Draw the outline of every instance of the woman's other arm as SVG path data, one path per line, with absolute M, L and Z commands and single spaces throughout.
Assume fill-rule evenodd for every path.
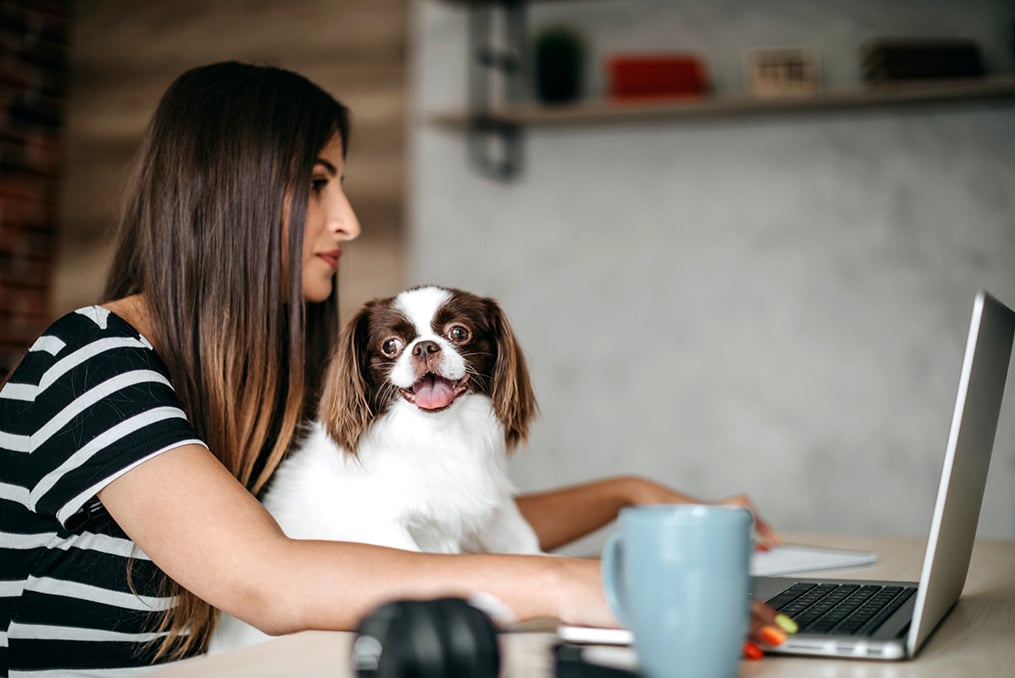
M 606 525 L 617 517 L 620 509 L 629 506 L 653 504 L 688 503 L 715 504 L 741 506 L 751 510 L 755 517 L 755 530 L 760 548 L 767 548 L 779 543 L 778 536 L 766 522 L 761 519 L 747 495 L 741 494 L 718 501 L 705 501 L 673 490 L 652 480 L 637 476 L 618 476 L 582 484 L 516 497 L 519 508 L 538 536 L 543 550 L 550 551 L 584 536 Z

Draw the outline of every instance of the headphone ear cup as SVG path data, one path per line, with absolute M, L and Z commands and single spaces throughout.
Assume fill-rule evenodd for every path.
M 403 624 L 405 601 L 397 601 L 382 604 L 360 621 L 352 647 L 352 664 L 357 676 L 361 678 L 382 678 L 386 676 L 398 676 L 397 667 L 404 662 L 405 645 L 394 640 L 402 635 L 398 628 Z
M 495 678 L 499 674 L 500 656 L 497 632 L 493 623 L 485 613 L 459 597 L 433 600 L 427 608 L 432 614 L 431 620 L 441 632 L 444 651 L 444 674 L 434 674 L 458 678 L 468 678 L 476 676 Z
M 353 667 L 360 678 L 448 678 L 497 677 L 500 669 L 500 655 L 495 626 L 486 614 L 459 598 L 442 598 L 428 601 L 396 601 L 383 604 L 362 620 L 357 630 L 352 653 Z

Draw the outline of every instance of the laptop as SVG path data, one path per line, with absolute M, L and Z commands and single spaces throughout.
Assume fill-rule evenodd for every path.
M 964 585 L 976 531 L 1009 365 L 1015 328 L 1015 312 L 983 290 L 975 298 L 941 478 L 919 582 L 753 576 L 755 597 L 794 617 L 802 629 L 779 646 L 765 648 L 768 653 L 889 660 L 912 659 L 958 599 Z M 565 643 L 631 644 L 631 631 L 565 625 L 558 628 L 558 634 Z
M 773 653 L 892 660 L 913 658 L 958 599 L 965 582 L 979 516 L 999 416 L 1015 330 L 1015 312 L 984 291 L 976 295 L 944 463 L 919 582 L 754 577 L 754 596 L 795 618 L 801 628 L 782 645 L 765 649 Z

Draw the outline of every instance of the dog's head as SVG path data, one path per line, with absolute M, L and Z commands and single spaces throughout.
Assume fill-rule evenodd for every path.
M 453 407 L 459 398 L 471 392 L 489 396 L 494 412 L 503 427 L 508 450 L 526 440 L 530 424 L 538 410 L 522 352 L 503 312 L 495 300 L 454 289 L 429 286 L 410 289 L 390 298 L 370 301 L 347 324 L 327 370 L 318 415 L 331 436 L 348 452 L 355 453 L 359 439 L 374 420 L 401 399 L 430 416 Z

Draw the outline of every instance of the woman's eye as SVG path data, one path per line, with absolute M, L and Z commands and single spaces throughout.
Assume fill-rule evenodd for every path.
M 401 351 L 404 345 L 400 339 L 396 338 L 389 338 L 382 342 L 381 349 L 382 354 L 389 358 L 392 358 L 398 355 Z
M 314 193 L 320 193 L 328 183 L 328 179 L 324 178 L 314 178 L 312 182 L 311 186 Z
M 471 332 L 465 326 L 459 325 L 453 325 L 448 329 L 447 334 L 448 339 L 457 344 L 461 344 L 465 343 L 471 339 Z

